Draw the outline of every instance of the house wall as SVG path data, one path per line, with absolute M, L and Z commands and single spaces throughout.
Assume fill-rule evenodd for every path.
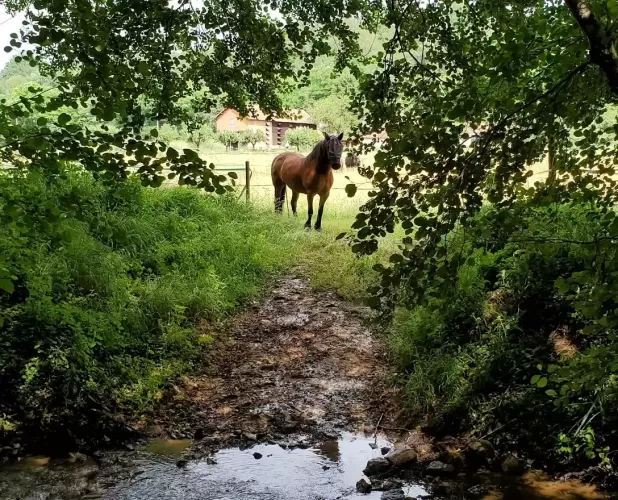
M 241 132 L 245 130 L 254 128 L 263 130 L 266 133 L 266 122 L 263 120 L 259 120 L 248 117 L 243 119 L 239 118 L 239 114 L 235 111 L 231 109 L 227 109 L 217 117 L 215 125 L 217 131 L 226 131 Z
M 270 144 L 274 146 L 281 146 L 285 144 L 285 135 L 288 130 L 300 127 L 304 127 L 313 129 L 317 129 L 317 125 L 312 123 L 307 123 L 279 121 L 271 121 L 271 127 L 272 131 L 270 136 L 271 140 Z M 267 139 L 269 136 L 267 133 Z
M 215 125 L 217 131 L 224 131 L 241 132 L 248 129 L 255 128 L 264 131 L 266 138 L 265 147 L 277 147 L 285 144 L 285 134 L 290 128 L 305 127 L 316 129 L 317 125 L 313 123 L 290 122 L 283 120 L 279 121 L 275 120 L 270 121 L 255 119 L 248 117 L 240 119 L 238 112 L 232 109 L 226 109 L 216 118 Z

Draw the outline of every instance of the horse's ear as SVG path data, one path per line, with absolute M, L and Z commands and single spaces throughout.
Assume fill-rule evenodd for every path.
M 328 135 L 327 133 L 323 131 L 324 138 L 327 140 L 330 139 L 329 133 Z
M 344 134 L 343 132 L 339 134 L 338 137 L 338 138 L 340 142 L 343 138 Z

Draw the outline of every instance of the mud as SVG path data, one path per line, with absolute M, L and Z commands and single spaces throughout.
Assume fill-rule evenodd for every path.
M 288 278 L 280 281 L 268 299 L 237 318 L 228 334 L 215 343 L 208 371 L 189 380 L 163 405 L 152 423 L 170 437 L 197 437 L 203 446 L 231 443 L 238 440 L 273 439 L 296 433 L 309 433 L 317 439 L 332 437 L 345 430 L 374 432 L 382 413 L 389 413 L 383 402 L 387 391 L 383 385 L 385 361 L 382 347 L 365 326 L 366 310 L 338 300 L 333 293 L 313 291 L 305 279 Z

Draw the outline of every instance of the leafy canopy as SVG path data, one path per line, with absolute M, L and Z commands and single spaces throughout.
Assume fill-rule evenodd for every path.
M 279 89 L 291 82 L 304 82 L 317 56 L 334 54 L 333 46 L 340 46 L 348 56 L 360 56 L 356 35 L 343 20 L 360 14 L 365 4 L 357 1 L 326 2 L 274 1 L 267 5 L 253 0 L 209 1 L 198 6 L 184 0 L 176 4 L 161 0 L 136 2 L 123 0 L 92 4 L 73 0 L 38 0 L 31 3 L 21 33 L 14 35 L 5 51 L 19 51 L 18 60 L 40 68 L 43 74 L 55 76 L 59 93 L 48 98 L 43 90 L 17 102 L 5 101 L 0 107 L 0 137 L 4 146 L 0 153 L 4 161 L 13 162 L 17 155 L 28 164 L 58 171 L 61 161 L 78 162 L 87 169 L 104 173 L 110 179 L 126 177 L 128 171 L 138 170 L 144 184 L 158 186 L 167 177 L 211 191 L 224 192 L 225 188 L 211 166 L 190 149 L 179 152 L 158 139 L 157 130 L 144 134 L 142 130 L 148 116 L 174 123 L 190 121 L 183 99 L 190 97 L 193 114 L 210 112 L 217 104 L 234 108 L 244 113 L 250 112 L 250 103 L 268 112 L 283 111 Z M 53 129 L 42 123 L 39 129 L 25 131 L 14 122 L 38 112 L 51 112 L 68 106 L 74 111 L 61 114 Z M 81 127 L 72 119 L 73 113 L 84 108 L 104 124 L 100 131 Z M 8 8 L 24 8 L 24 2 L 7 2 Z M 34 48 L 21 53 L 22 42 L 28 42 Z M 113 121 L 121 123 L 119 130 L 112 130 L 107 126 Z
M 529 352 L 518 358 L 525 368 L 528 391 L 538 391 L 540 405 L 559 408 L 546 422 L 560 415 L 566 420 L 551 429 L 551 436 L 560 439 L 560 454 L 584 454 L 588 460 L 597 457 L 607 466 L 608 447 L 617 448 L 611 417 L 617 409 L 618 302 L 616 185 L 618 65 L 615 43 L 618 26 L 618 3 L 614 0 L 529 0 L 425 1 L 404 0 L 387 4 L 382 20 L 394 34 L 376 58 L 377 70 L 362 77 L 352 106 L 362 117 L 357 131 L 364 133 L 385 130 L 389 138 L 371 166 L 363 169 L 375 186 L 353 225 L 352 248 L 359 253 L 375 253 L 380 239 L 400 226 L 406 236 L 387 266 L 377 265 L 382 280 L 372 287 L 372 305 L 389 314 L 397 307 L 413 311 L 401 352 L 423 352 L 423 341 L 442 336 L 424 355 L 437 361 L 406 363 L 408 388 L 424 387 L 431 401 L 431 389 L 450 389 L 437 374 L 450 374 L 462 391 L 448 390 L 447 406 L 461 404 L 506 364 L 502 360 L 505 338 L 509 360 L 515 358 L 519 339 L 533 334 Z M 576 339 L 576 352 L 569 359 L 549 352 L 536 364 L 529 364 L 547 346 L 550 333 Z M 516 314 L 503 311 L 495 304 L 503 293 L 517 305 Z M 478 217 L 485 205 L 495 213 L 496 227 L 491 227 Z M 501 392 L 509 394 L 520 366 L 509 372 Z M 532 167 L 546 174 L 546 181 L 531 183 Z M 545 311 L 534 326 L 526 323 L 536 309 Z M 531 224 L 522 211 L 543 219 L 543 225 Z M 467 344 L 466 348 L 447 354 L 445 346 Z M 459 373 L 454 369 L 470 363 L 473 373 Z M 484 299 L 487 310 L 498 309 L 499 314 L 485 314 L 479 306 Z M 479 276 L 470 287 L 472 272 Z
M 465 224 L 487 201 L 503 208 L 522 198 L 547 203 L 573 198 L 614 202 L 615 185 L 613 159 L 618 151 L 616 139 L 617 126 L 604 120 L 604 113 L 616 98 L 607 85 L 607 77 L 589 56 L 589 42 L 565 2 L 559 1 L 460 2 L 449 0 L 422 4 L 407 0 L 387 9 L 382 20 L 394 33 L 377 59 L 377 70 L 363 77 L 353 107 L 363 116 L 358 131 L 366 133 L 384 129 L 390 138 L 376 156 L 374 165 L 364 170 L 376 187 L 353 227 L 357 229 L 354 250 L 365 254 L 377 250 L 378 240 L 400 223 L 406 235 L 401 253 L 392 257 L 392 267 L 383 270 L 382 284 L 374 290 L 387 304 L 393 304 L 397 296 L 411 302 L 423 298 L 428 279 L 445 288 L 453 270 L 444 269 L 444 236 L 458 224 Z M 529 188 L 526 183 L 531 165 L 543 161 L 551 147 L 551 174 L 547 183 Z M 601 4 L 596 15 L 603 25 L 617 26 L 618 6 L 613 0 Z

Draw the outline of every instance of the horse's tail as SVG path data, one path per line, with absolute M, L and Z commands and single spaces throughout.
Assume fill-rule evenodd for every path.
M 282 212 L 283 205 L 285 201 L 286 193 L 286 187 L 285 183 L 282 183 L 282 186 L 279 187 L 275 194 L 275 208 L 276 212 Z M 277 190 L 277 186 L 275 186 L 276 191 Z
M 286 186 L 281 176 L 281 167 L 285 158 L 284 154 L 279 154 L 273 161 L 271 167 L 271 173 L 273 185 L 275 189 L 275 212 L 281 212 L 285 198 Z

